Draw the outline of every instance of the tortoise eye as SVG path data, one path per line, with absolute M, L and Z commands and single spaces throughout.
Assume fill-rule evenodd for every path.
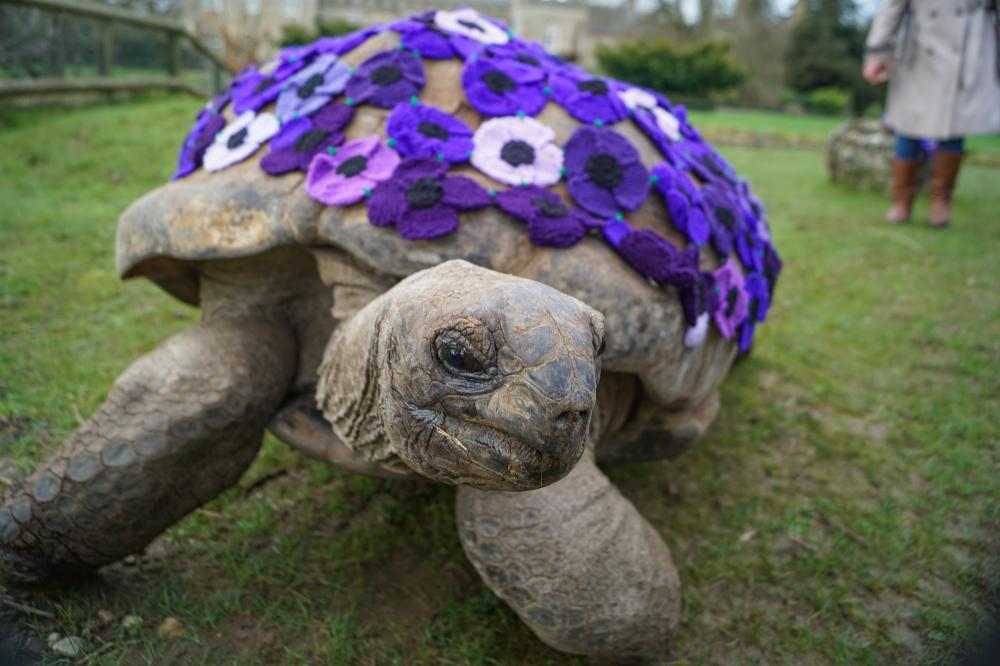
M 462 345 L 453 341 L 440 341 L 437 346 L 437 354 L 439 359 L 445 366 L 454 371 L 465 374 L 485 374 L 485 368 L 476 355 Z
M 606 348 L 606 340 L 602 338 L 598 349 L 595 356 L 599 357 L 605 352 Z

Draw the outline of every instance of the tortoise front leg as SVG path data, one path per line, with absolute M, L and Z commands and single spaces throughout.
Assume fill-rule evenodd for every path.
M 252 318 L 206 321 L 175 336 L 132 364 L 116 381 L 103 405 L 27 480 L 5 493 L 0 511 L 0 547 L 9 577 L 26 581 L 68 578 L 137 552 L 170 525 L 235 483 L 252 461 L 260 445 L 265 426 L 287 390 L 295 370 L 295 339 L 286 324 Z
M 680 584 L 669 550 L 656 532 L 595 466 L 590 451 L 565 479 L 539 490 L 508 493 L 460 487 L 457 496 L 458 528 L 465 552 L 490 588 L 507 602 L 546 644 L 566 652 L 607 659 L 662 658 L 678 626 L 681 611 Z

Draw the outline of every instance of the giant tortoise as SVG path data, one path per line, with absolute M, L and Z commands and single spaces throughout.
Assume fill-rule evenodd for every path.
M 697 442 L 718 412 L 720 384 L 766 314 L 780 266 L 759 200 L 688 122 L 684 108 L 655 92 L 590 73 L 512 35 L 502 24 L 462 8 L 439 11 L 282 51 L 272 62 L 240 72 L 228 91 L 202 109 L 183 145 L 174 180 L 131 205 L 118 223 L 117 262 L 122 278 L 145 276 L 179 299 L 201 307 L 202 322 L 162 343 L 120 375 L 102 406 L 32 476 L 6 492 L 0 512 L 0 545 L 7 579 L 67 581 L 138 551 L 173 523 L 236 483 L 258 452 L 265 429 L 309 455 L 368 474 L 455 484 L 458 533 L 473 566 L 544 642 L 562 651 L 616 660 L 662 656 L 680 620 L 680 585 L 669 550 L 656 532 L 600 471 L 598 464 L 672 457 Z

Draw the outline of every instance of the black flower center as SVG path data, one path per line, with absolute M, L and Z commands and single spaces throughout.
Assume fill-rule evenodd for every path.
M 403 78 L 403 72 L 399 67 L 391 65 L 384 65 L 377 68 L 371 75 L 370 80 L 377 85 L 386 86 L 393 84 Z
M 545 198 L 539 197 L 532 199 L 531 203 L 546 217 L 553 218 L 562 218 L 566 216 L 568 212 L 567 208 L 563 203 Z
M 600 187 L 608 190 L 612 190 L 620 184 L 623 179 L 623 170 L 621 165 L 615 157 L 606 153 L 599 153 L 591 156 L 587 161 L 585 168 L 588 175 L 593 182 Z
M 728 229 L 732 229 L 735 224 L 735 217 L 729 208 L 722 206 L 715 206 L 714 209 L 715 215 L 718 221 L 724 225 Z
M 259 94 L 271 86 L 275 83 L 275 79 L 272 77 L 266 77 L 259 82 L 257 86 L 254 90 L 252 94 L 255 95 Z
M 700 158 L 700 162 L 712 173 L 718 177 L 722 178 L 726 178 L 726 173 L 713 157 L 710 155 L 705 155 Z
M 436 177 L 428 177 L 420 178 L 407 188 L 405 195 L 406 200 L 410 207 L 420 209 L 428 208 L 438 203 L 443 196 L 443 186 Z
M 541 64 L 539 60 L 530 55 L 521 53 L 522 54 L 517 54 L 516 59 L 517 60 L 522 63 L 537 66 Z
M 608 87 L 606 83 L 599 79 L 590 79 L 592 80 L 577 82 L 577 88 L 582 91 L 592 94 L 601 95 L 608 95 Z
M 470 30 L 473 30 L 481 32 L 485 32 L 482 26 L 475 22 L 462 19 L 458 20 L 458 24 Z
M 430 122 L 421 122 L 418 127 L 418 131 L 424 136 L 445 141 L 449 138 L 449 131 L 444 127 L 438 124 Z
M 327 131 L 320 129 L 313 129 L 303 133 L 298 137 L 293 145 L 293 149 L 297 152 L 307 152 L 312 151 L 321 145 L 327 136 Z
M 228 139 L 226 145 L 231 150 L 235 149 L 241 146 L 246 139 L 248 132 L 246 126 L 231 135 Z
M 533 164 L 535 159 L 535 152 L 533 147 L 525 141 L 519 140 L 513 140 L 505 143 L 501 150 L 500 157 L 506 162 L 512 166 L 517 167 L 523 164 Z
M 364 171 L 367 165 L 367 157 L 361 155 L 357 155 L 346 160 L 338 166 L 336 172 L 341 175 L 348 177 L 352 177 Z
M 492 93 L 502 95 L 506 93 L 515 91 L 518 88 L 516 82 L 507 75 L 501 71 L 496 69 L 491 69 L 482 75 L 481 79 Z
M 733 313 L 735 309 L 739 294 L 737 289 L 731 288 L 727 294 L 727 303 L 726 316 L 727 318 L 732 317 Z
M 317 73 L 312 75 L 298 88 L 297 93 L 299 98 L 304 99 L 313 95 L 315 88 L 322 84 L 324 81 L 324 77 L 320 74 Z

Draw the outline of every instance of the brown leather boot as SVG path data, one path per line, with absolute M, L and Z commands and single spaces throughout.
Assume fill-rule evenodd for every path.
M 911 214 L 912 205 L 918 186 L 918 180 L 921 163 L 921 159 L 906 160 L 897 158 L 893 160 L 892 169 L 892 179 L 890 195 L 891 199 L 891 205 L 885 216 L 886 223 L 899 224 L 908 222 Z
M 930 203 L 928 211 L 928 222 L 931 226 L 942 228 L 948 226 L 950 221 L 951 199 L 964 153 L 948 152 L 939 150 L 935 152 L 931 166 L 931 173 L 929 187 Z

